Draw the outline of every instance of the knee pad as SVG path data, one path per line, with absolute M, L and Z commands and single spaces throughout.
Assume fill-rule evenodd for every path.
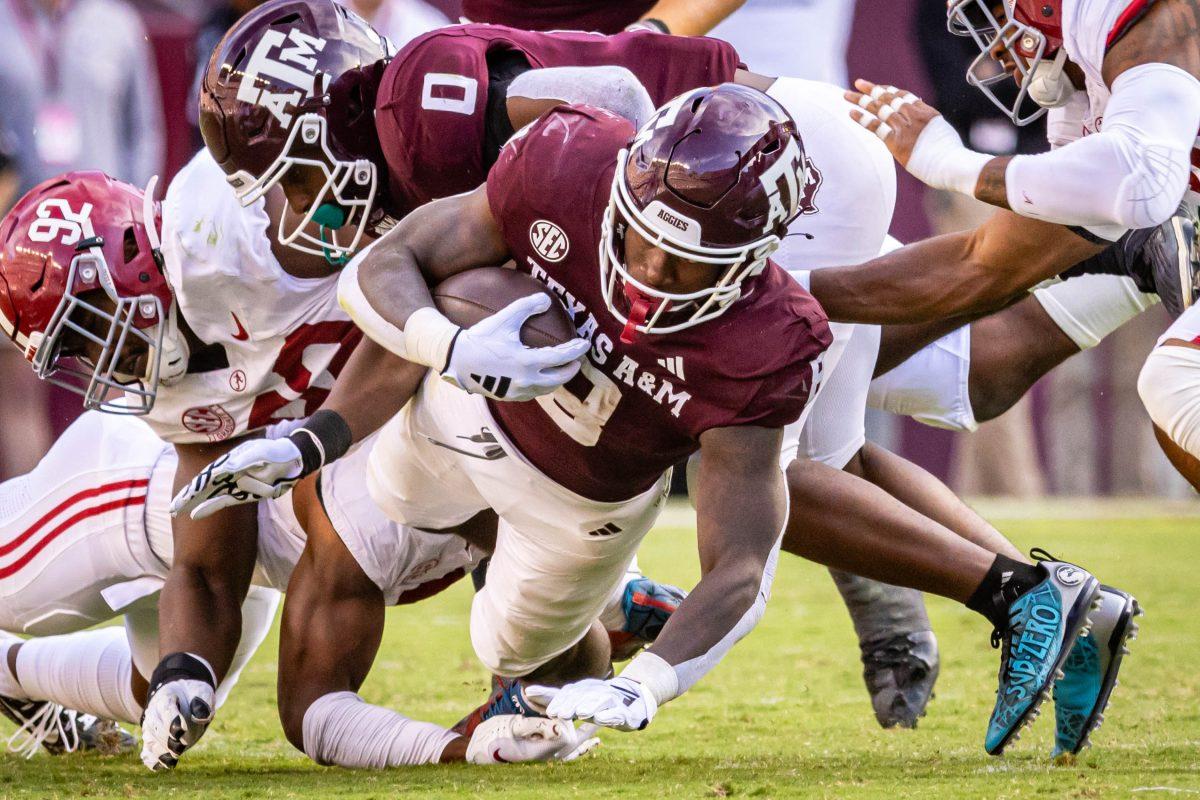
M 951 430 L 975 431 L 978 427 L 969 396 L 970 326 L 965 325 L 927 346 L 893 369 L 871 381 L 868 402 L 870 407 L 903 416 L 909 416 L 927 425 Z
M 1151 352 L 1142 368 L 1138 382 L 1139 394 L 1151 419 L 1170 439 L 1191 455 L 1200 458 L 1200 349 L 1176 345 L 1160 345 Z

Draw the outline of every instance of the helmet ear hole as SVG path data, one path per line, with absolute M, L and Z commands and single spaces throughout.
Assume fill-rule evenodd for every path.
M 125 229 L 123 237 L 123 254 L 124 262 L 128 264 L 135 260 L 140 253 L 140 246 L 137 241 L 133 227 L 131 226 Z

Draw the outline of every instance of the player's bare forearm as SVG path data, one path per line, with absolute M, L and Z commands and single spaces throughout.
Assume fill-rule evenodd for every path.
M 173 519 L 174 559 L 159 602 L 160 638 L 160 656 L 181 651 L 199 655 L 209 662 L 219 680 L 223 678 L 235 653 L 241 634 L 241 605 L 248 589 L 256 558 L 257 528 L 256 505 L 230 507 L 199 521 L 183 516 Z M 233 444 L 222 443 L 218 445 L 180 445 L 176 447 L 179 459 L 175 490 Z
M 673 614 L 651 650 L 673 666 L 708 654 L 736 629 L 740 637 L 750 630 L 745 618 L 759 600 L 765 569 L 786 522 L 787 500 L 784 479 L 777 463 L 782 433 L 776 429 L 743 427 L 710 430 L 702 435 L 702 457 L 694 495 L 697 499 L 697 531 L 702 579 Z
M 688 36 L 704 35 L 744 4 L 745 0 L 660 0 L 642 17 L 661 20 L 672 34 Z
M 1177 67 L 1200 79 L 1200 0 L 1160 0 L 1151 4 L 1143 17 L 1133 25 L 1125 35 L 1119 39 L 1105 55 L 1102 67 L 1102 73 L 1105 84 L 1110 87 L 1119 75 L 1132 67 L 1152 63 L 1166 63 Z
M 1011 157 L 1004 156 L 991 159 L 983 168 L 976 184 L 974 195 L 978 200 L 1003 209 L 1009 209 L 1005 175 Z
M 485 185 L 471 192 L 435 201 L 416 210 L 380 239 L 358 265 L 358 284 L 378 314 L 401 329 L 413 311 L 433 305 L 429 287 L 467 269 L 502 263 L 508 256 L 507 247 L 488 204 Z
M 393 354 L 381 345 L 368 338 L 364 338 L 345 365 L 322 408 L 336 412 L 345 420 L 351 431 L 353 442 L 358 442 L 375 432 L 401 409 L 415 393 L 427 371 L 426 367 L 413 363 Z
M 1086 240 L 1062 226 L 1025 218 L 1001 209 L 975 230 L 937 236 L 902 248 L 857 266 L 815 270 L 811 276 L 811 291 L 834 321 L 886 324 L 924 323 L 961 315 L 974 315 L 1000 309 L 1018 294 L 1101 251 L 1103 246 Z

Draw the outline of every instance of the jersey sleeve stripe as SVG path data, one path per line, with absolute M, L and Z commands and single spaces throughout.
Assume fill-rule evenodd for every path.
M 1149 9 L 1155 0 L 1133 0 L 1127 8 L 1121 13 L 1107 37 L 1105 47 L 1106 51 L 1116 44 Z

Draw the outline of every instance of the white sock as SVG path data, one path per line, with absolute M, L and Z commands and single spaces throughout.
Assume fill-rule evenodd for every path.
M 445 747 L 457 737 L 450 731 L 434 724 L 412 720 L 392 710 L 369 704 L 352 692 L 335 692 L 320 697 L 307 709 L 303 721 L 303 740 L 305 753 L 318 764 L 357 768 L 383 768 L 437 763 Z
M 1038 288 L 1033 293 L 1047 313 L 1069 338 L 1083 350 L 1096 346 L 1108 335 L 1151 306 L 1159 302 L 1157 295 L 1141 293 L 1130 278 L 1108 275 L 1084 275 Z
M 100 718 L 139 724 L 142 708 L 133 695 L 130 683 L 132 668 L 131 652 L 124 629 L 119 626 L 64 635 L 26 640 L 17 657 L 17 669 L 21 685 L 29 698 L 56 702 L 67 708 L 94 715 Z
M 24 644 L 25 640 L 0 630 L 0 695 L 21 700 L 29 699 L 27 694 L 8 666 L 8 653 L 11 647 Z

